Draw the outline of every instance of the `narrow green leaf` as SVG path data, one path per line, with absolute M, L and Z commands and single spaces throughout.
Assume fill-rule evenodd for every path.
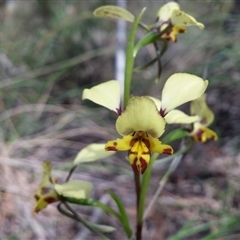
M 108 18 L 121 19 L 125 20 L 129 22 L 133 22 L 135 17 L 134 16 L 132 13 L 125 9 L 117 6 L 111 5 L 105 5 L 107 6 L 102 6 L 98 8 L 93 12 L 94 16 L 99 17 Z
M 120 220 L 127 236 L 129 238 L 131 237 L 132 233 L 132 232 L 129 221 L 125 208 L 121 200 L 113 191 L 109 190 L 108 191 L 108 192 L 113 199 L 117 205 L 120 213 L 121 215 L 121 220 Z
M 179 128 L 180 129 L 176 129 L 171 132 L 165 136 L 162 140 L 162 142 L 166 144 L 183 138 L 188 136 L 188 134 L 186 130 Z
M 121 223 L 121 217 L 119 213 L 118 213 L 110 207 L 96 200 L 88 198 L 83 199 L 79 199 L 66 197 L 64 200 L 70 203 L 72 203 L 80 205 L 88 206 L 92 206 L 100 208 L 107 213 L 112 215 L 115 216 Z
M 98 224 L 91 223 L 92 226 L 96 229 L 102 232 L 108 233 L 112 232 L 116 230 L 117 229 L 111 226 Z
M 185 239 L 188 237 L 193 236 L 193 235 L 207 230 L 217 225 L 222 223 L 223 222 L 227 220 L 225 219 L 220 219 L 220 220 L 208 222 L 207 223 L 197 224 L 196 221 L 192 220 L 187 222 L 183 228 L 179 230 L 176 234 L 167 239 L 168 240 L 180 240 Z M 200 238 L 203 239 L 216 239 L 214 238 Z
M 151 31 L 149 32 L 140 40 L 138 42 L 135 46 L 134 48 L 134 52 L 133 54 L 135 58 L 137 54 L 141 48 L 151 43 L 155 42 L 160 39 L 159 34 L 155 32 Z
M 146 64 L 140 67 L 138 67 L 134 68 L 135 73 L 136 72 L 139 72 L 144 70 L 151 66 L 157 61 L 157 57 L 155 58 Z
M 139 15 L 137 17 L 134 21 L 129 35 L 128 40 L 126 52 L 125 74 L 124 89 L 124 107 L 126 106 L 128 101 L 130 97 L 130 90 L 132 77 L 134 62 L 134 57 L 133 53 L 134 49 L 136 32 L 140 21 L 143 14 L 146 8 L 143 8 Z

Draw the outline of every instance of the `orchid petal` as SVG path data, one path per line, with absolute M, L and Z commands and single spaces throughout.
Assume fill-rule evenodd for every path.
M 131 135 L 127 135 L 129 136 L 126 136 L 121 139 L 118 138 L 118 139 L 112 141 L 108 141 L 106 145 L 105 146 L 105 150 L 108 151 L 126 151 L 130 149 L 131 147 L 131 142 L 133 138 L 133 136 Z
M 62 196 L 72 198 L 80 199 L 84 198 L 88 198 L 90 194 L 93 189 L 93 184 L 90 182 L 79 180 L 73 180 L 71 181 L 70 181 L 61 185 L 59 184 L 55 184 L 54 187 L 57 193 Z
M 90 162 L 105 158 L 106 158 L 114 154 L 113 152 L 106 152 L 105 149 L 105 144 L 91 144 L 87 146 L 80 151 L 79 152 L 73 162 L 74 162 L 74 165 L 78 165 L 78 164 L 86 162 Z
M 128 157 L 130 165 L 131 165 L 133 170 L 137 173 L 141 172 L 143 174 L 147 168 L 148 164 L 150 160 L 150 152 L 148 148 L 143 141 L 136 141 L 130 150 L 129 153 Z
M 209 140 L 214 140 L 215 142 L 218 138 L 218 135 L 212 130 L 206 127 L 199 123 L 195 123 L 194 125 L 194 129 L 193 130 L 190 134 L 194 139 L 196 141 L 203 142 L 203 143 Z
M 205 80 L 205 81 L 201 78 L 191 74 L 183 73 L 177 73 L 169 77 L 164 86 L 162 93 L 162 105 L 161 109 L 164 114 L 166 114 L 171 110 L 185 103 L 196 99 L 202 95 L 206 89 L 209 81 Z
M 170 2 L 165 4 L 159 9 L 159 10 L 157 14 L 158 20 L 160 20 L 162 22 L 168 21 L 171 17 L 172 13 L 175 9 L 180 9 L 180 7 L 178 3 L 174 2 Z
M 51 177 L 51 174 L 52 166 L 50 162 L 44 161 L 42 165 L 43 169 L 43 178 L 39 186 L 38 187 L 36 192 L 34 196 L 36 200 L 36 204 L 35 204 L 33 212 L 36 214 L 37 213 L 43 209 L 47 207 L 47 205 L 51 203 L 59 200 L 58 196 L 55 190 L 54 190 L 52 186 L 55 184 L 55 179 Z
M 82 99 L 88 99 L 117 113 L 120 107 L 121 95 L 121 91 L 119 82 L 115 80 L 112 80 L 105 82 L 95 86 L 89 89 L 85 89 L 83 92 Z
M 146 97 L 132 97 L 129 101 L 124 112 L 118 118 L 116 124 L 116 128 L 119 134 L 125 136 L 133 133 L 137 131 L 141 131 L 145 132 L 153 137 L 159 137 L 163 134 L 165 127 L 165 121 L 159 114 L 156 106 L 154 102 L 150 98 Z
M 195 122 L 199 120 L 200 118 L 197 116 L 190 116 L 179 110 L 172 110 L 164 117 L 167 123 L 170 124 L 187 124 Z
M 131 22 L 133 22 L 135 18 L 133 14 L 125 9 L 118 6 L 110 5 L 105 5 L 107 6 L 102 6 L 94 10 L 93 14 L 97 17 L 109 18 L 122 19 Z
M 185 27 L 186 26 L 197 26 L 201 29 L 205 28 L 203 24 L 196 21 L 196 19 L 189 15 L 179 9 L 174 9 L 172 12 L 171 19 L 172 25 L 175 26 Z
M 213 122 L 214 118 L 214 114 L 207 105 L 206 100 L 206 94 L 203 94 L 201 97 L 191 102 L 190 107 L 190 111 L 192 115 L 197 115 L 200 117 L 200 121 L 202 125 L 207 126 L 208 126 Z
M 173 154 L 173 150 L 171 146 L 169 145 L 162 144 L 161 141 L 160 141 L 156 138 L 149 137 L 148 139 L 150 144 L 150 148 L 151 152 L 159 153 L 168 154 Z

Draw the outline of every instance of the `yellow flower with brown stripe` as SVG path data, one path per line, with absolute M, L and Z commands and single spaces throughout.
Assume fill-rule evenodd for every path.
M 209 140 L 214 140 L 215 142 L 218 138 L 217 134 L 212 130 L 208 127 L 214 120 L 214 114 L 208 106 L 206 102 L 206 94 L 203 94 L 202 96 L 195 100 L 191 102 L 190 109 L 192 115 L 197 115 L 199 118 L 199 120 L 193 123 L 193 128 L 190 134 L 194 139 L 196 141 L 203 142 L 203 143 Z
M 150 156 L 152 152 L 168 154 L 172 154 L 173 151 L 170 145 L 163 145 L 158 139 L 164 132 L 166 123 L 192 123 L 200 118 L 197 116 L 189 116 L 175 108 L 185 103 L 196 99 L 204 93 L 208 84 L 208 81 L 191 74 L 183 73 L 177 73 L 168 78 L 163 88 L 161 101 L 155 98 L 144 96 L 140 97 L 134 96 L 129 100 L 125 109 L 122 107 L 121 100 L 121 90 L 119 82 L 115 80 L 108 81 L 95 86 L 89 89 L 84 89 L 82 99 L 87 99 L 107 108 L 115 112 L 118 116 L 116 123 L 116 128 L 118 133 L 123 136 L 123 138 L 110 141 L 106 144 L 105 149 L 108 151 L 128 151 L 128 159 L 134 171 L 144 173 L 150 160 Z
M 173 150 L 171 146 L 162 144 L 158 139 L 164 132 L 165 128 L 165 121 L 160 115 L 154 102 L 148 97 L 141 97 L 133 96 L 129 101 L 126 108 L 118 118 L 116 122 L 116 128 L 118 133 L 123 136 L 123 138 L 110 141 L 106 144 L 105 149 L 108 151 L 128 151 L 128 159 L 130 164 L 135 172 L 139 172 L 144 173 L 149 163 L 151 154 L 152 152 L 168 154 L 172 154 Z
M 191 26 L 196 26 L 200 28 L 198 29 L 203 29 L 204 25 L 201 23 L 197 22 L 195 18 L 191 16 L 180 10 L 180 7 L 178 3 L 174 2 L 169 2 L 165 4 L 158 10 L 157 17 L 156 23 L 155 23 L 153 28 L 158 30 L 157 31 L 161 34 L 168 26 L 169 30 L 168 31 L 164 33 L 161 37 L 167 40 L 172 40 L 172 42 L 176 42 L 177 40 L 176 35 L 180 33 L 185 33 L 186 31 L 186 27 Z

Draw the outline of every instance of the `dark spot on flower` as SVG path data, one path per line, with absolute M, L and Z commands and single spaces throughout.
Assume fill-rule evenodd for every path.
M 41 194 L 44 195 L 48 193 L 49 193 L 50 189 L 49 187 L 43 187 L 41 190 Z
M 135 173 L 139 173 L 143 174 L 144 173 L 146 169 L 148 164 L 147 163 L 144 158 L 140 157 L 139 160 L 139 162 L 137 156 L 134 160 L 132 165 L 131 165 L 133 170 Z
M 173 154 L 173 150 L 171 148 L 167 148 L 165 149 L 164 149 L 162 153 L 165 154 L 173 155 L 171 154 Z
M 58 200 L 59 199 L 57 199 L 53 197 L 48 197 L 44 199 L 48 204 L 52 203 Z
M 162 107 L 159 112 L 162 117 L 163 117 L 167 114 L 165 112 L 166 110 L 167 109 L 162 109 Z
M 114 146 L 109 146 L 104 149 L 107 151 L 117 151 L 116 147 Z
M 36 200 L 37 201 L 41 198 L 39 196 L 35 194 L 34 197 Z

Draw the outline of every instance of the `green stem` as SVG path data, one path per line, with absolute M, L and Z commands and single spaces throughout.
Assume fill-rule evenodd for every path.
M 110 240 L 109 239 L 96 229 L 91 223 L 86 221 L 78 214 L 77 214 L 67 202 L 63 202 L 64 206 L 73 214 L 74 218 L 75 219 L 80 222 L 86 227 L 93 232 L 97 233 L 98 235 L 102 237 L 102 239 L 106 240 Z M 69 215 L 70 214 L 66 215 L 69 216 Z
M 68 182 L 71 176 L 77 167 L 78 166 L 73 166 L 70 170 L 68 175 L 65 181 L 66 182 Z
M 145 204 L 145 200 L 150 178 L 153 165 L 154 165 L 154 161 L 155 161 L 159 154 L 158 153 L 154 153 L 151 158 L 149 165 L 148 165 L 147 169 L 143 175 L 142 180 L 141 189 L 140 193 L 138 210 L 137 217 L 137 231 L 142 231 L 143 221 L 144 210 Z M 138 236 L 137 233 L 136 236 Z M 141 237 L 140 233 L 139 234 Z M 141 239 L 140 237 L 139 239 Z
M 148 32 L 149 31 L 151 30 L 147 25 L 141 22 L 139 22 L 139 26 L 143 29 Z
M 140 13 L 136 19 L 134 20 L 128 39 L 126 53 L 126 60 L 125 71 L 124 90 L 124 105 L 123 107 L 125 108 L 130 97 L 130 91 L 132 76 L 134 64 L 134 56 L 133 52 L 134 52 L 135 39 L 137 28 L 139 24 L 141 18 L 145 10 L 145 7 Z

